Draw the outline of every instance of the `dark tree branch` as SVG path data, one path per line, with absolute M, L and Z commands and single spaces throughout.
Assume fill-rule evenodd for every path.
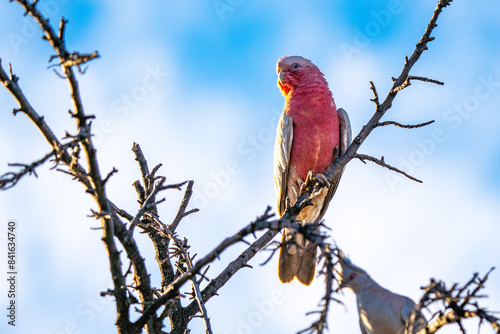
M 172 222 L 168 227 L 169 231 L 175 232 L 176 229 L 183 218 L 192 213 L 198 212 L 200 210 L 196 209 L 193 209 L 187 212 L 186 211 L 188 204 L 193 192 L 192 189 L 194 182 L 195 181 L 190 180 L 187 185 L 183 199 L 176 215 L 176 216 Z
M 439 85 L 444 85 L 444 82 L 443 82 L 425 77 L 413 76 L 408 76 L 404 82 L 401 85 L 394 88 L 393 87 L 393 92 L 397 92 L 411 85 L 411 80 L 416 80 L 425 82 L 432 83 Z
M 331 300 L 343 305 L 341 301 L 331 296 L 334 294 L 333 285 L 336 280 L 334 276 L 334 257 L 338 258 L 338 254 L 334 253 L 337 249 L 326 243 L 323 242 L 319 244 L 321 251 L 321 256 L 324 260 L 323 267 L 320 273 L 325 276 L 325 294 L 320 303 L 320 310 L 307 313 L 306 315 L 319 314 L 319 318 L 307 328 L 300 331 L 296 334 L 318 333 L 322 333 L 326 330 L 328 330 L 328 314 Z
M 207 255 L 194 263 L 192 268 L 174 279 L 164 290 L 164 294 L 159 297 L 150 307 L 146 309 L 141 317 L 136 321 L 135 325 L 139 327 L 143 325 L 150 315 L 154 313 L 160 307 L 166 303 L 170 299 L 178 295 L 178 291 L 181 286 L 200 272 L 202 268 L 213 261 L 218 258 L 221 253 L 230 246 L 243 240 L 243 238 L 260 230 L 265 229 L 272 229 L 278 231 L 285 227 L 289 227 L 293 226 L 298 229 L 300 228 L 300 224 L 296 223 L 292 223 L 290 219 L 282 219 L 269 222 L 268 220 L 275 215 L 269 213 L 270 208 L 268 208 L 264 214 L 255 221 L 232 236 L 225 239 Z
M 422 183 L 422 181 L 414 177 L 399 169 L 388 164 L 384 161 L 384 157 L 381 157 L 381 159 L 378 159 L 368 155 L 355 153 L 354 159 L 355 158 L 357 158 L 366 164 L 365 160 L 367 160 L 375 163 L 378 165 L 403 175 L 408 178 L 416 182 L 421 183 Z
M 135 160 L 138 162 L 143 182 L 145 188 L 147 189 L 151 187 L 151 181 L 149 175 L 149 169 L 148 164 L 142 151 L 140 147 L 140 145 L 135 142 L 133 143 L 132 152 L 133 150 L 135 156 Z
M 36 172 L 36 168 L 42 165 L 46 162 L 53 156 L 55 156 L 54 160 L 55 164 L 52 168 L 53 169 L 57 167 L 59 163 L 57 151 L 53 150 L 40 159 L 35 161 L 29 165 L 21 163 L 9 163 L 8 166 L 13 167 L 22 167 L 23 169 L 16 173 L 12 172 L 8 172 L 0 176 L 0 190 L 6 190 L 11 188 L 16 185 L 23 176 L 32 174 L 38 177 Z M 59 151 L 66 152 L 70 148 L 74 148 L 78 146 L 80 139 L 76 137 L 74 140 L 58 147 Z M 73 164 L 74 173 L 69 174 L 78 179 L 79 177 L 75 174 L 79 172 L 78 171 L 77 165 Z M 81 178 L 85 178 L 85 175 L 80 175 Z
M 281 218 L 277 220 L 269 221 L 275 215 L 270 213 L 270 207 L 268 207 L 263 215 L 259 217 L 253 222 L 232 236 L 225 239 L 207 255 L 193 264 L 192 268 L 178 277 L 164 289 L 164 294 L 154 301 L 150 308 L 146 309 L 143 314 L 135 323 L 136 326 L 142 326 L 149 316 L 170 299 L 178 295 L 178 290 L 186 281 L 191 279 L 200 272 L 202 268 L 213 261 L 218 258 L 221 253 L 230 246 L 236 243 L 243 241 L 245 237 L 260 230 L 269 229 L 264 235 L 255 242 L 223 271 L 216 280 L 212 281 L 201 293 L 204 302 L 214 295 L 218 289 L 224 285 L 236 271 L 246 266 L 246 263 L 280 231 L 285 227 L 291 228 L 297 230 L 307 238 L 320 247 L 324 244 L 323 238 L 313 231 L 315 228 L 308 225 L 303 226 L 295 221 L 296 216 L 300 211 L 310 200 L 310 195 L 318 189 L 312 181 L 304 186 L 304 192 L 293 206 L 289 207 Z M 195 304 L 191 303 L 186 309 L 191 315 L 197 314 L 197 310 L 193 310 Z M 329 303 L 332 298 L 328 298 L 325 302 Z
M 90 54 L 81 54 L 78 52 L 73 52 L 69 54 L 65 60 L 59 63 L 48 66 L 48 68 L 59 66 L 67 67 L 76 66 L 78 69 L 79 73 L 84 74 L 86 71 L 86 69 L 82 70 L 81 65 L 82 65 L 92 60 L 100 57 L 97 51 Z M 49 63 L 56 58 L 60 58 L 58 54 L 49 58 Z M 62 22 L 69 22 L 62 19 L 61 23 Z M 67 78 L 63 76 L 62 78 Z M 61 30 L 60 33 L 61 35 Z
M 179 260 L 186 264 L 187 270 L 191 270 L 193 266 L 192 263 L 192 259 L 189 255 L 185 248 L 184 243 L 176 237 L 174 233 L 162 223 L 154 217 L 150 218 L 156 222 L 157 230 L 163 235 L 167 238 L 173 241 L 175 246 L 178 250 L 180 254 Z M 205 322 L 206 328 L 206 334 L 213 334 L 211 327 L 210 320 L 208 316 L 208 312 L 202 299 L 199 284 L 194 276 L 193 278 L 190 279 L 193 287 L 193 297 L 195 301 L 198 305 L 199 310 Z M 177 265 L 181 273 L 182 269 L 181 265 Z
M 19 78 L 12 73 L 12 69 L 10 65 L 10 75 L 7 75 L 2 66 L 1 59 L 0 60 L 0 79 L 6 88 L 14 97 L 18 103 L 20 108 L 15 110 L 14 113 L 23 112 L 36 126 L 40 131 L 46 140 L 57 154 L 57 158 L 61 160 L 65 164 L 69 166 L 72 164 L 72 158 L 70 155 L 57 138 L 45 121 L 43 116 L 40 116 L 31 105 L 18 84 Z M 91 189 L 93 188 L 90 180 L 85 176 L 87 173 L 85 169 L 79 164 L 74 164 L 74 169 L 79 172 L 77 177 L 80 182 L 84 184 L 87 189 Z
M 412 78 L 418 80 L 422 77 L 411 77 L 409 74 L 414 64 L 417 62 L 424 50 L 427 50 L 427 44 L 435 38 L 430 36 L 432 32 L 437 25 L 436 22 L 443 8 L 449 5 L 452 0 L 439 0 L 431 19 L 426 29 L 419 42 L 416 44 L 415 49 L 410 57 L 405 57 L 405 63 L 399 77 L 395 79 L 392 87 L 382 103 L 379 102 L 379 98 L 374 84 L 370 81 L 370 88 L 374 94 L 372 101 L 376 104 L 376 111 L 372 117 L 355 138 L 347 150 L 345 154 L 338 158 L 325 174 L 325 175 L 331 183 L 334 177 L 342 170 L 349 161 L 356 157 L 356 153 L 360 146 L 374 128 L 376 128 L 384 114 L 391 108 L 393 101 L 401 87 L 405 82 L 409 82 Z M 438 83 L 434 80 L 428 79 L 427 82 Z
M 461 287 L 456 283 L 451 288 L 447 288 L 444 282 L 431 279 L 430 284 L 422 288 L 425 292 L 413 313 L 406 331 L 408 333 L 413 333 L 413 324 L 416 318 L 416 314 L 423 309 L 429 309 L 430 305 L 440 304 L 443 306 L 433 314 L 432 318 L 427 327 L 419 331 L 418 334 L 430 334 L 435 333 L 444 326 L 451 324 L 455 324 L 465 333 L 462 323 L 463 320 L 470 318 L 479 318 L 479 327 L 485 321 L 489 323 L 499 334 L 500 332 L 500 319 L 485 309 L 479 306 L 477 300 L 485 296 L 478 293 L 484 288 L 490 274 L 494 268 L 492 268 L 481 278 L 476 272 L 468 282 Z
M 259 251 L 267 245 L 279 232 L 278 230 L 270 230 L 266 231 L 266 232 L 254 242 L 234 260 L 228 264 L 226 268 L 214 279 L 211 280 L 209 284 L 205 287 L 201 293 L 202 299 L 205 303 L 212 297 L 216 295 L 219 289 L 227 283 L 234 275 L 238 271 L 243 268 L 248 266 L 247 264 L 255 255 Z M 198 311 L 198 306 L 196 302 L 193 302 L 186 307 L 186 311 L 189 316 L 194 316 Z
M 8 166 L 13 167 L 22 167 L 21 171 L 17 173 L 12 172 L 8 172 L 0 176 L 0 189 L 5 190 L 9 189 L 15 186 L 17 183 L 23 176 L 32 174 L 38 177 L 37 173 L 36 173 L 35 169 L 46 162 L 50 158 L 56 153 L 53 151 L 47 154 L 42 158 L 34 162 L 29 165 L 20 163 L 9 163 Z
M 112 213 L 114 225 L 114 231 L 115 235 L 123 246 L 125 250 L 133 268 L 133 280 L 139 292 L 140 299 L 143 306 L 143 308 L 152 303 L 153 299 L 153 290 L 151 286 L 150 276 L 147 270 L 144 259 L 141 255 L 137 244 L 134 238 L 131 238 L 126 226 L 116 215 L 119 212 L 125 216 L 133 219 L 132 217 L 122 210 L 118 209 L 114 204 L 110 202 L 110 206 L 112 209 Z M 152 333 L 155 332 L 160 333 L 161 327 L 159 329 L 157 323 L 155 325 L 156 315 L 153 315 L 148 321 L 148 331 Z M 132 333 L 139 332 L 138 328 L 137 331 L 131 331 Z M 129 327 L 133 327 L 130 324 Z
M 155 187 L 153 182 L 158 179 L 163 183 L 166 179 L 163 177 L 156 177 L 155 174 L 161 166 L 159 163 L 150 173 L 146 159 L 139 145 L 135 142 L 132 149 L 138 163 L 144 185 L 141 185 L 140 181 L 135 181 L 133 185 L 139 197 L 139 202 L 143 208 L 147 209 L 135 216 L 142 220 L 139 226 L 146 231 L 154 246 L 156 254 L 156 259 L 161 273 L 162 279 L 161 285 L 162 289 L 174 280 L 176 276 L 171 260 L 171 255 L 168 250 L 168 245 L 170 238 L 166 237 L 164 230 L 155 228 L 155 221 L 157 226 L 166 226 L 158 220 L 157 202 L 153 202 L 158 190 L 171 189 L 180 189 L 186 182 L 171 185 Z M 186 330 L 189 318 L 185 313 L 178 297 L 165 302 L 165 309 L 161 316 L 156 319 L 156 313 L 153 313 L 154 321 L 160 329 L 163 319 L 168 316 L 171 321 L 171 334 L 182 333 Z M 143 309 L 147 307 L 149 305 L 144 305 Z M 180 210 L 184 210 L 181 205 Z M 177 265 L 178 269 L 182 266 Z
M 34 20 L 38 23 L 45 34 L 44 37 L 55 50 L 69 84 L 70 92 L 75 112 L 73 116 L 76 120 L 82 147 L 86 157 L 88 179 L 84 181 L 87 189 L 92 189 L 91 193 L 98 206 L 98 211 L 103 229 L 103 240 L 107 250 L 110 263 L 110 269 L 114 286 L 114 294 L 117 306 L 117 327 L 120 333 L 127 333 L 130 324 L 129 311 L 125 278 L 122 272 L 122 265 L 119 252 L 114 239 L 114 223 L 110 215 L 110 209 L 106 195 L 105 185 L 101 176 L 96 155 L 96 151 L 93 145 L 91 135 L 91 124 L 88 120 L 89 118 L 84 111 L 78 84 L 72 66 L 80 64 L 71 63 L 70 54 L 67 50 L 63 39 L 55 33 L 47 18 L 36 8 L 36 3 L 30 3 L 25 0 L 16 0 Z M 6 87 L 17 99 L 22 109 L 35 123 L 52 146 L 59 152 L 60 143 L 47 125 L 36 113 L 13 80 L 5 81 L 3 70 L 0 70 L 0 76 Z M 63 157 L 64 164 L 74 167 L 74 161 L 68 157 Z M 61 37 L 64 30 L 64 26 L 60 31 Z
M 376 108 L 377 112 L 380 106 L 379 98 L 378 93 L 374 84 L 373 81 L 370 81 L 370 89 L 372 90 L 374 97 L 373 99 L 370 99 L 370 101 L 374 102 L 376 106 Z
M 376 124 L 376 127 L 386 126 L 391 125 L 393 125 L 397 127 L 408 129 L 420 128 L 421 127 L 426 126 L 435 122 L 436 121 L 432 120 L 427 122 L 411 125 L 404 125 L 400 123 L 394 121 L 390 121 L 380 122 Z
M 163 177 L 151 188 L 153 189 L 148 196 L 143 202 L 141 207 L 131 222 L 129 229 L 129 234 L 131 238 L 133 235 L 133 231 L 135 227 L 142 217 L 146 211 L 151 210 L 156 207 L 154 200 L 157 193 L 161 190 L 167 189 L 163 185 L 167 178 Z
M 108 173 L 108 174 L 103 181 L 104 183 L 105 185 L 111 177 L 113 175 L 119 171 L 114 167 L 113 167 L 112 171 Z

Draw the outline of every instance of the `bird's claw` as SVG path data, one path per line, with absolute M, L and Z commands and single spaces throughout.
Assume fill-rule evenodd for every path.
M 321 174 L 316 174 L 314 177 L 317 182 L 319 185 L 329 187 L 330 185 L 329 181 L 328 180 L 325 175 Z

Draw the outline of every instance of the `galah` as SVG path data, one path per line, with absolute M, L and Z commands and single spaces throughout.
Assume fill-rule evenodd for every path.
M 337 157 L 345 153 L 351 139 L 350 121 L 347 114 L 341 107 L 337 110 L 330 90 L 322 72 L 309 60 L 299 56 L 285 56 L 277 61 L 278 86 L 285 98 L 285 107 L 278 124 L 274 157 L 274 171 L 275 189 L 279 215 L 282 216 L 288 206 L 294 205 L 300 189 L 310 170 L 315 174 L 315 178 L 326 186 L 312 199 L 312 205 L 304 208 L 296 218 L 302 224 L 312 224 L 316 227 L 324 215 L 337 188 L 342 172 L 337 173 L 331 185 L 323 174 L 328 167 L 332 165 Z M 295 279 L 308 286 L 313 280 L 315 272 L 317 247 L 305 239 L 303 235 L 284 228 L 280 249 L 278 273 L 280 280 L 285 283 Z
M 392 292 L 382 287 L 376 282 L 362 269 L 356 266 L 340 252 L 339 256 L 340 270 L 340 288 L 349 288 L 356 294 L 360 328 L 363 334 L 401 334 L 405 333 L 405 329 L 416 306 L 415 302 L 409 298 Z M 414 316 L 413 328 L 412 333 L 416 333 L 427 326 L 425 318 L 420 312 L 416 312 Z

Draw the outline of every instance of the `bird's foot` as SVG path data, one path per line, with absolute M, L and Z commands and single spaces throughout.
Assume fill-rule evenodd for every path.
M 325 175 L 321 174 L 316 174 L 314 177 L 317 182 L 319 185 L 329 187 L 330 185 L 329 181 L 328 180 Z

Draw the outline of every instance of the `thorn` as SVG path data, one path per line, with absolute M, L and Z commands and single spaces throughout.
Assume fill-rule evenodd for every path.
M 23 112 L 23 109 L 21 108 L 14 108 L 12 113 L 13 113 L 14 116 L 16 116 L 18 112 Z
M 60 25 L 59 30 L 59 39 L 63 40 L 64 38 L 65 26 L 68 22 L 69 21 L 63 18 L 65 17 L 61 17 Z
M 11 81 L 12 81 L 17 84 L 17 83 L 19 79 L 19 77 L 17 77 L 17 76 L 13 74 L 12 67 L 11 63 L 9 63 L 9 69 L 10 77 Z
M 91 188 L 87 188 L 85 191 L 85 192 L 90 194 L 92 195 L 96 193 L 96 190 Z
M 66 76 L 63 75 L 58 72 L 57 71 L 54 67 L 53 71 L 58 77 L 62 79 L 66 79 Z

